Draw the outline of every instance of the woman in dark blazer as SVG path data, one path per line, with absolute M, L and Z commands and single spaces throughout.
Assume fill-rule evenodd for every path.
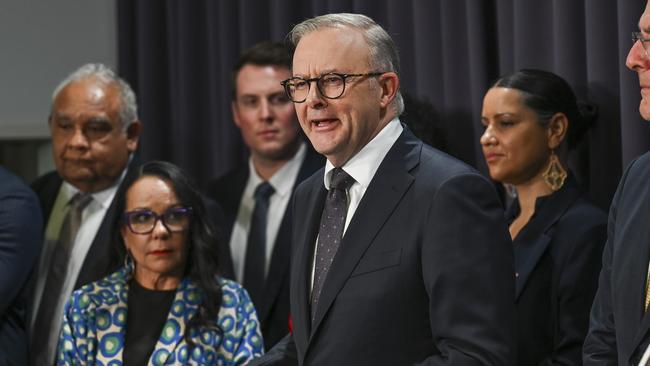
M 509 186 L 517 195 L 506 212 L 515 256 L 517 331 L 517 365 L 581 365 L 582 346 L 588 327 L 589 311 L 596 291 L 602 251 L 606 236 L 606 214 L 586 200 L 576 181 L 567 168 L 566 160 L 569 150 L 574 147 L 595 117 L 594 109 L 579 105 L 571 88 L 566 81 L 552 73 L 539 70 L 521 70 L 498 80 L 484 97 L 482 119 L 485 130 L 480 140 L 485 158 L 492 178 Z

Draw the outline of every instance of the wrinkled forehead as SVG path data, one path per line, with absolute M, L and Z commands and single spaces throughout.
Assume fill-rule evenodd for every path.
M 293 60 L 293 76 L 311 77 L 318 76 L 330 72 L 350 73 L 355 72 L 367 72 L 370 65 L 370 49 L 361 31 L 350 27 L 340 26 L 342 27 L 328 27 L 315 30 L 304 35 L 297 44 Z

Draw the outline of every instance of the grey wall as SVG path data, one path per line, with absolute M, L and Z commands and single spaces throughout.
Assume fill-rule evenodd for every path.
M 29 180 L 52 167 L 49 151 L 49 135 L 47 123 L 51 93 L 60 80 L 79 66 L 88 62 L 102 62 L 115 67 L 117 62 L 116 27 L 116 9 L 115 0 L 59 0 L 53 1 L 31 0 L 0 0 L 0 163 Z

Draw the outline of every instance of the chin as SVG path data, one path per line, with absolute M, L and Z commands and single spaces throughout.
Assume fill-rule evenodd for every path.
M 640 105 L 639 107 L 639 111 L 642 118 L 647 121 L 650 121 L 650 105 L 644 100 L 642 100 Z

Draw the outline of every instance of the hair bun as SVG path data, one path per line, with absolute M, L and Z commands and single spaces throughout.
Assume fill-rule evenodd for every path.
M 568 138 L 569 138 L 569 148 L 573 148 L 579 143 L 586 132 L 595 122 L 598 116 L 598 106 L 592 103 L 580 100 L 577 101 L 578 116 L 576 116 L 575 120 L 571 121 L 571 125 Z

